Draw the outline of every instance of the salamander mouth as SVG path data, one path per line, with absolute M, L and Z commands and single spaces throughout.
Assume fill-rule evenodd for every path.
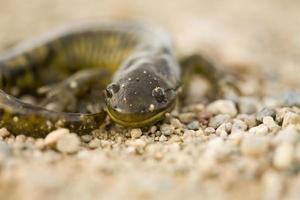
M 176 104 L 176 101 L 172 101 L 166 108 L 160 110 L 152 111 L 154 112 L 142 113 L 122 113 L 117 111 L 113 109 L 109 106 L 107 108 L 107 112 L 111 119 L 118 124 L 128 127 L 133 127 L 131 128 L 139 127 L 148 126 L 153 124 L 163 119 L 166 113 L 167 113 L 171 112 L 174 108 Z

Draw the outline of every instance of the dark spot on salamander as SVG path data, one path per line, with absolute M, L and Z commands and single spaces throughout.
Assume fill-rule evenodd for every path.
M 110 98 L 114 95 L 113 94 L 117 93 L 120 89 L 120 85 L 112 83 L 113 84 L 108 85 L 105 91 L 106 91 L 106 95 L 109 99 Z
M 152 95 L 156 100 L 157 102 L 161 103 L 165 101 L 166 100 L 166 96 L 165 91 L 164 89 L 160 87 L 157 87 L 152 90 Z

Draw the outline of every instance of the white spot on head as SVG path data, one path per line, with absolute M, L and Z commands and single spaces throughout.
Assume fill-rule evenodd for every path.
M 133 79 L 130 77 L 129 76 L 128 81 L 131 81 Z
M 145 70 L 142 72 L 145 74 L 148 72 Z
M 149 106 L 149 110 L 150 112 L 154 111 L 155 107 L 155 105 L 154 104 L 150 104 Z
M 131 107 L 134 105 L 130 104 L 128 105 Z
M 18 122 L 19 120 L 20 119 L 16 116 L 14 116 L 13 119 L 14 122 Z
M 69 85 L 71 89 L 72 88 L 73 89 L 78 87 L 78 83 L 75 81 L 71 81 Z

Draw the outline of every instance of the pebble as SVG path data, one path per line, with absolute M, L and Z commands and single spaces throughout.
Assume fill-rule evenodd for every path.
M 241 120 L 237 119 L 234 119 L 233 122 L 231 130 L 232 133 L 237 132 L 246 131 L 247 129 L 247 124 Z
M 171 118 L 170 121 L 171 125 L 175 127 L 176 128 L 182 128 L 184 125 L 180 122 L 181 121 L 176 118 Z
M 131 138 L 136 139 L 141 137 L 143 133 L 142 132 L 140 128 L 134 128 L 133 130 L 132 128 L 130 132 Z
M 80 141 L 79 137 L 75 134 L 73 133 L 69 133 L 71 134 L 66 134 L 59 138 L 56 145 L 57 150 L 63 153 L 76 153 L 79 149 L 80 145 Z
M 168 140 L 166 136 L 165 135 L 161 135 L 159 138 L 160 143 L 161 142 L 164 142 Z
M 175 127 L 171 125 L 167 124 L 163 124 L 160 129 L 162 134 L 166 136 L 168 136 L 174 133 Z
M 299 141 L 300 137 L 300 136 L 295 126 L 289 126 L 285 128 L 284 128 L 278 132 L 276 136 L 273 139 L 274 143 L 277 145 L 281 143 L 289 143 L 294 144 Z
M 267 116 L 269 116 L 273 118 L 275 118 L 276 114 L 276 110 L 272 108 L 265 107 L 256 114 L 256 118 L 259 122 L 263 122 L 263 118 Z
M 190 130 L 198 130 L 200 125 L 198 121 L 194 121 L 190 123 L 187 125 L 187 128 Z
M 263 155 L 268 151 L 269 146 L 268 141 L 265 137 L 253 136 L 247 136 L 242 139 L 241 146 L 241 152 L 246 155 L 249 156 L 253 156 L 255 157 Z
M 224 123 L 229 122 L 230 118 L 231 118 L 230 115 L 226 114 L 220 114 L 215 116 L 211 118 L 210 117 L 209 126 L 214 128 L 217 129 L 220 125 Z
M 290 125 L 300 125 L 300 115 L 293 112 L 287 112 L 284 116 L 282 124 L 283 129 L 284 128 Z
M 288 91 L 283 94 L 282 100 L 282 104 L 283 106 L 287 106 L 291 107 L 292 106 L 296 106 L 300 107 L 300 91 Z
M 236 106 L 234 102 L 229 100 L 217 100 L 207 106 L 207 111 L 212 113 L 216 115 L 219 114 L 227 114 L 233 117 L 237 115 L 237 110 Z
M 11 156 L 12 156 L 12 150 L 11 146 L 2 141 L 0 141 L 0 163 L 5 159 Z
M 94 139 L 90 141 L 88 145 L 90 149 L 91 148 L 92 149 L 100 147 L 101 144 L 101 140 L 97 139 L 99 138 L 94 138 Z
M 237 119 L 239 119 L 246 123 L 248 128 L 251 128 L 257 125 L 257 123 L 255 115 L 253 115 L 241 114 L 237 116 Z
M 82 141 L 86 142 L 86 143 L 90 142 L 93 138 L 93 136 L 91 135 L 82 135 L 81 137 Z
M 195 118 L 196 117 L 195 113 L 189 112 L 187 113 L 183 113 L 178 116 L 180 121 L 186 124 L 192 122 Z
M 69 129 L 62 128 L 58 128 L 60 129 L 57 129 L 51 132 L 46 136 L 44 144 L 49 147 L 51 147 L 55 146 L 55 145 L 62 136 L 69 134 Z
M 294 146 L 289 143 L 282 143 L 276 148 L 274 153 L 273 162 L 274 166 L 279 169 L 285 169 L 289 168 L 292 164 L 294 159 Z
M 238 106 L 240 113 L 245 114 L 252 114 L 256 112 L 257 111 L 257 107 L 258 103 L 257 99 L 248 97 L 244 97 L 240 99 L 238 103 Z
M 10 132 L 5 128 L 1 128 L 0 131 L 0 135 L 3 139 L 4 138 L 10 135 Z
M 216 134 L 219 135 L 223 132 L 229 133 L 232 127 L 232 123 L 228 122 L 229 123 L 224 123 L 219 126 L 216 130 Z
M 259 126 L 253 127 L 250 129 L 249 130 L 250 133 L 257 135 L 267 135 L 269 130 L 268 131 L 268 127 L 264 124 L 260 124 Z
M 267 126 L 269 130 L 272 130 L 270 131 L 275 132 L 279 130 L 280 128 L 280 126 L 273 120 L 275 119 L 270 116 L 267 116 L 263 118 L 263 124 Z
M 207 127 L 204 131 L 206 135 L 208 135 L 212 134 L 216 132 L 214 128 L 210 127 Z

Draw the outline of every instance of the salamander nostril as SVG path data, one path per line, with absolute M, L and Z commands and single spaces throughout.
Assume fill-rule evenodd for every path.
M 120 89 L 120 85 L 112 83 L 113 84 L 108 85 L 106 89 L 106 96 L 109 98 L 111 98 L 115 92 L 116 94 Z
M 166 96 L 165 91 L 164 89 L 160 87 L 157 87 L 152 90 L 152 95 L 156 100 L 156 101 L 160 103 L 165 101 L 166 100 Z

